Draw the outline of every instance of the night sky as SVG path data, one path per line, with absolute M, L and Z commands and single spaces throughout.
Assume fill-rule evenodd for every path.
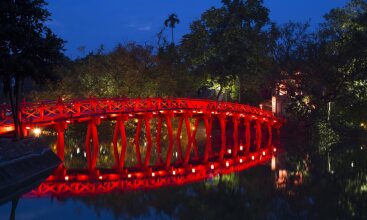
M 164 27 L 163 23 L 170 13 L 175 13 L 179 16 L 180 22 L 175 30 L 175 40 L 179 40 L 181 36 L 189 31 L 189 24 L 194 20 L 198 19 L 203 12 L 213 6 L 217 7 L 221 5 L 220 0 L 109 0 L 105 1 L 99 0 L 48 0 L 48 8 L 52 14 L 51 19 L 48 24 L 56 34 L 67 42 L 65 46 L 67 56 L 74 58 L 85 55 L 80 52 L 77 48 L 83 46 L 86 48 L 85 52 L 96 50 L 102 43 L 107 51 L 113 49 L 117 43 L 125 43 L 133 41 L 140 43 L 156 44 L 156 35 L 160 29 Z M 270 18 L 277 23 L 284 23 L 288 21 L 311 21 L 312 28 L 316 28 L 318 23 L 323 22 L 323 15 L 328 12 L 333 8 L 344 6 L 349 0 L 265 0 L 265 4 L 270 10 Z M 166 30 L 166 34 L 169 40 L 169 30 Z

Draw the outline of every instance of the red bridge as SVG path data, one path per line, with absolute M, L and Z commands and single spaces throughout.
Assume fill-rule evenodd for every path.
M 157 98 L 135 99 L 116 98 L 106 99 L 91 98 L 83 100 L 61 100 L 53 102 L 31 103 L 22 103 L 20 110 L 20 116 L 24 133 L 28 135 L 32 129 L 46 127 L 54 129 L 57 133 L 56 152 L 60 159 L 64 162 L 64 133 L 70 123 L 88 123 L 85 141 L 87 163 L 87 169 L 83 170 L 66 169 L 63 165 L 35 190 L 30 193 L 34 196 L 50 195 L 80 194 L 103 193 L 144 188 L 151 188 L 169 185 L 178 185 L 190 182 L 209 178 L 218 174 L 228 173 L 242 170 L 269 160 L 276 151 L 279 139 L 280 128 L 283 122 L 266 111 L 246 105 L 208 100 L 176 98 Z M 101 169 L 97 167 L 97 162 L 99 151 L 98 126 L 102 120 L 112 120 L 116 122 L 113 134 L 113 146 L 115 166 L 109 169 Z M 127 141 L 125 125 L 128 120 L 135 120 L 137 124 L 134 139 L 135 154 L 137 165 L 133 167 L 126 167 L 124 163 L 126 155 Z M 2 105 L 1 110 L 0 134 L 14 130 L 10 106 Z M 200 120 L 204 121 L 206 141 L 204 149 L 198 149 L 196 135 Z M 166 156 L 162 155 L 161 138 L 162 123 L 166 126 L 169 142 Z M 220 146 L 214 148 L 212 139 L 213 123 L 216 119 L 220 133 Z M 145 134 L 147 141 L 145 157 L 142 157 L 139 144 L 143 123 L 145 127 Z M 155 144 L 152 140 L 151 118 L 157 118 Z M 185 153 L 181 145 L 181 132 L 186 132 L 188 139 Z M 151 164 L 151 153 L 154 146 L 158 157 L 156 164 Z M 177 133 L 172 130 L 172 118 L 178 118 Z M 178 161 L 172 162 L 172 156 L 175 144 L 177 148 Z M 121 142 L 121 153 L 119 154 L 117 143 L 120 136 Z M 186 131 L 181 130 L 185 122 Z M 230 129 L 232 134 L 227 134 Z M 193 119 L 194 123 L 189 122 Z

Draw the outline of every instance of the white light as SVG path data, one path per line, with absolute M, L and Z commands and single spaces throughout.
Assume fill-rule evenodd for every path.
M 101 179 L 102 181 L 103 177 L 101 175 L 98 177 L 100 181 Z
M 271 161 L 271 170 L 273 170 L 273 172 L 276 168 L 276 159 L 274 155 L 273 154 Z
M 65 181 L 68 181 L 69 180 L 69 176 L 65 176 Z
M 80 148 L 78 146 L 77 151 L 76 153 L 79 154 L 80 152 Z
M 262 154 L 264 157 L 266 155 L 265 151 L 263 151 Z
M 351 166 L 353 169 L 354 165 L 353 160 L 351 163 Z
M 173 175 L 176 175 L 176 171 L 174 169 L 172 172 Z
M 33 132 L 36 137 L 39 137 L 41 133 L 41 129 L 39 128 L 35 128 L 34 127 Z
M 241 157 L 239 161 L 241 163 L 243 163 L 243 159 Z
M 231 149 L 229 149 L 227 150 L 228 154 L 231 154 L 232 150 L 231 152 Z
M 226 165 L 226 167 L 229 167 L 229 162 L 227 160 Z
M 175 155 L 176 159 L 178 156 L 178 152 L 176 150 Z
M 214 164 L 210 164 L 212 165 L 210 166 L 213 171 L 214 168 Z
M 241 144 L 240 146 L 240 151 L 244 150 L 243 149 L 243 146 Z
M 251 156 L 251 159 L 254 160 L 255 160 L 255 156 Z
M 195 168 L 192 168 L 192 173 L 195 173 L 196 172 Z
M 86 152 L 84 152 L 84 159 L 86 156 Z
M 153 171 L 152 174 L 151 174 L 153 178 L 155 175 L 155 173 Z
M 130 173 L 126 176 L 129 178 L 131 178 L 131 174 Z

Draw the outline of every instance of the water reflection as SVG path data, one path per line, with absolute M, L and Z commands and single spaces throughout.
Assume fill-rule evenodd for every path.
M 367 195 L 367 174 L 366 145 L 354 142 L 340 142 L 330 154 L 330 161 L 326 156 L 321 156 L 313 152 L 306 152 L 306 141 L 299 138 L 287 138 L 282 141 L 284 152 L 266 163 L 241 172 L 224 175 L 214 175 L 206 180 L 185 185 L 164 187 L 151 190 L 143 189 L 135 191 L 123 191 L 111 193 L 94 195 L 74 195 L 70 197 L 60 196 L 48 198 L 22 198 L 19 203 L 17 216 L 23 216 L 43 207 L 50 207 L 62 217 L 96 219 L 100 217 L 104 219 L 240 219 L 248 218 L 259 219 L 366 219 Z M 83 167 L 85 163 L 82 145 L 69 145 L 66 155 L 67 167 Z M 113 156 L 108 142 L 100 142 L 106 147 L 100 153 L 113 161 Z M 36 215 L 35 219 L 55 219 L 55 214 L 49 213 Z M 99 165 L 106 167 L 113 167 L 113 163 L 101 158 Z M 334 174 L 328 171 L 329 162 Z M 68 140 L 68 143 L 76 143 L 76 140 Z M 71 152 L 73 159 L 80 158 L 76 161 L 71 159 Z M 358 147 L 350 148 L 351 144 Z M 211 170 L 211 165 L 206 168 Z M 4 213 L 1 207 L 0 213 Z M 0 219 L 4 216 L 0 214 Z

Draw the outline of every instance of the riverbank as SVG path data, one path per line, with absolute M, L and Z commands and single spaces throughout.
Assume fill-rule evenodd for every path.
M 15 142 L 10 138 L 0 138 L 0 204 L 1 204 L 21 195 L 35 187 L 58 167 L 61 162 L 59 158 L 54 154 L 48 146 L 37 138 L 28 138 Z

